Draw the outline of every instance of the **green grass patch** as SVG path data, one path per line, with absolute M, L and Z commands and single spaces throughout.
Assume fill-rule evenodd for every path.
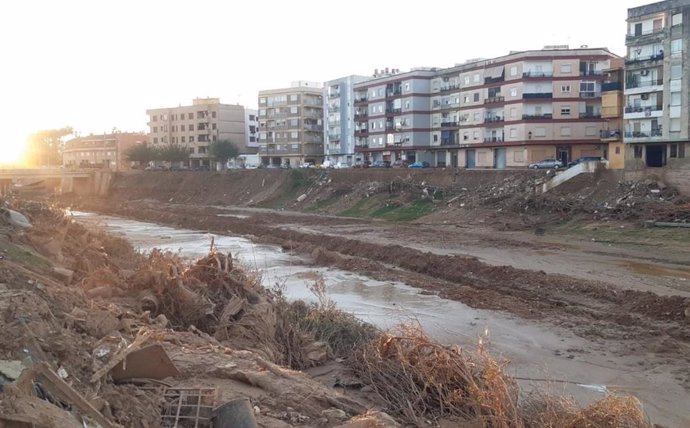
M 399 222 L 406 222 L 415 220 L 431 213 L 434 209 L 434 204 L 431 200 L 427 199 L 416 200 L 410 203 L 397 203 L 393 202 L 388 198 L 384 199 L 381 197 L 372 197 L 359 201 L 352 207 L 339 213 L 340 216 L 367 218 L 379 218 L 390 221 Z
M 5 250 L 4 254 L 6 258 L 23 266 L 30 266 L 32 270 L 38 271 L 42 273 L 49 272 L 51 268 L 51 264 L 48 260 L 21 246 L 15 244 L 6 239 L 2 239 L 0 247 Z

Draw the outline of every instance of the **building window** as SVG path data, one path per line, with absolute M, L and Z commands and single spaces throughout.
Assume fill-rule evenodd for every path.
M 464 83 L 465 85 L 469 85 L 470 83 L 470 78 L 469 76 L 465 76 L 464 79 Z
M 153 143 L 156 144 L 158 143 L 158 138 L 156 137 L 153 138 Z
M 563 136 L 571 136 L 571 128 L 569 127 L 561 127 L 560 130 L 560 135 Z
M 217 129 L 217 125 L 216 123 L 212 123 L 212 130 L 216 130 Z
M 473 100 L 474 102 L 478 102 L 480 97 L 480 95 L 478 92 L 473 94 Z
M 571 108 L 568 104 L 568 106 L 562 106 L 561 109 L 561 115 L 564 116 L 570 116 L 571 112 Z
M 517 88 L 512 88 L 511 87 L 510 92 L 511 97 L 517 97 Z
M 298 107 L 294 106 L 290 107 L 290 113 L 293 114 L 297 114 L 298 112 Z
M 563 74 L 571 74 L 572 72 L 572 65 L 570 64 L 562 64 L 560 67 L 560 72 Z
M 181 136 L 181 142 L 184 143 L 186 142 L 186 138 L 185 136 Z
M 260 97 L 259 100 L 259 104 L 266 104 L 266 97 Z
M 562 85 L 561 88 L 561 92 L 564 93 L 570 93 L 571 91 L 571 86 L 569 85 Z
M 463 103 L 467 104 L 468 103 L 470 102 L 470 99 L 468 95 L 465 95 L 463 98 Z
M 510 69 L 510 76 L 517 76 L 517 66 L 511 66 Z
M 469 135 L 466 131 L 464 134 L 463 132 L 463 141 L 465 141 L 469 140 Z
M 480 74 L 476 73 L 478 74 L 474 74 L 473 79 L 473 80 L 475 83 L 480 82 Z
M 517 136 L 517 129 L 515 128 L 510 128 L 509 134 L 511 138 L 516 138 Z
M 410 101 L 405 101 L 405 104 L 404 105 L 406 110 L 409 109 L 410 109 Z
M 580 83 L 580 92 L 592 93 L 593 94 L 595 92 L 596 88 L 596 83 L 592 81 L 584 81 Z
M 540 138 L 546 136 L 546 131 L 544 127 L 538 127 L 534 129 L 534 137 Z
M 680 118 L 671 118 L 670 121 L 669 128 L 670 132 L 680 132 L 681 130 L 681 125 Z
M 682 66 L 680 65 L 672 65 L 671 68 L 671 80 L 675 80 L 683 78 L 682 77 Z
M 410 83 L 405 83 L 405 91 L 408 92 L 410 91 Z
M 475 112 L 473 116 L 473 119 L 475 123 L 480 122 L 481 120 L 481 116 L 479 112 Z
M 158 116 L 157 115 L 153 115 L 152 117 L 152 121 L 155 122 L 158 120 Z
M 672 26 L 682 25 L 682 13 L 678 13 L 673 15 L 672 16 Z
M 643 147 L 638 145 L 634 146 L 634 158 L 638 159 L 642 159 L 643 155 Z
M 678 53 L 682 52 L 683 46 L 683 40 L 681 39 L 676 39 L 671 41 L 671 52 L 674 53 Z
M 194 116 L 193 113 L 188 113 L 188 119 L 191 120 L 195 117 Z
M 212 118 L 216 118 L 217 116 L 217 112 L 213 111 L 212 110 L 211 116 L 212 114 Z
M 153 131 L 154 133 L 158 132 L 158 127 L 153 127 Z
M 510 109 L 510 117 L 513 119 L 517 118 L 517 109 L 513 107 L 513 108 Z
M 678 144 L 670 144 L 669 147 L 669 157 L 672 158 L 677 158 L 678 156 Z
M 194 136 L 189 136 L 189 142 L 191 143 L 195 141 Z
M 474 131 L 473 134 L 473 138 L 474 140 L 478 140 L 479 138 L 479 131 Z
M 616 155 L 620 155 L 621 151 L 621 147 L 620 146 L 616 146 L 615 149 L 615 153 Z

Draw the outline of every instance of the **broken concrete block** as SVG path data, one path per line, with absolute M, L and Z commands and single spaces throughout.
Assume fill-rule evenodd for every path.
M 109 373 L 114 381 L 135 378 L 144 378 L 160 380 L 170 377 L 178 376 L 179 372 L 161 345 L 155 344 L 129 353 L 122 363 L 115 366 Z
M 75 272 L 69 269 L 58 267 L 53 267 L 53 271 L 54 275 L 62 281 L 65 285 L 69 285 L 72 281 L 73 276 Z

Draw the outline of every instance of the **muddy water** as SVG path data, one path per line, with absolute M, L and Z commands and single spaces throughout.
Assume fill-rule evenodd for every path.
M 588 342 L 564 329 L 532 323 L 498 312 L 473 309 L 459 302 L 442 299 L 436 296 L 420 294 L 418 290 L 396 281 L 384 282 L 342 270 L 312 266 L 308 258 L 282 251 L 281 247 L 256 244 L 247 239 L 234 236 L 223 236 L 94 214 L 75 212 L 73 217 L 82 222 L 100 225 L 112 233 L 124 236 L 138 249 L 145 252 L 158 248 L 172 251 L 191 259 L 203 256 L 208 252 L 212 238 L 219 251 L 233 253 L 247 268 L 261 271 L 263 284 L 268 287 L 281 286 L 290 299 L 316 300 L 306 286 L 320 275 L 324 279 L 329 297 L 342 309 L 385 329 L 404 322 L 418 322 L 429 335 L 443 342 L 474 348 L 480 338 L 489 344 L 493 353 L 510 360 L 509 372 L 517 377 L 533 379 L 522 381 L 523 386 L 544 385 L 543 379 L 548 379 L 552 389 L 563 390 L 582 401 L 601 397 L 601 390 L 620 391 L 636 395 L 645 403 L 646 409 L 655 422 L 671 426 L 690 426 L 690 418 L 684 414 L 690 402 L 690 396 L 664 369 L 643 366 L 644 357 L 615 357 L 608 352 L 605 344 Z

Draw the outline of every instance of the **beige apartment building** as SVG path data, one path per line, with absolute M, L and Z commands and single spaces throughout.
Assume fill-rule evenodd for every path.
M 260 91 L 258 96 L 259 112 L 259 154 L 264 165 L 296 167 L 306 162 L 320 164 L 324 157 L 324 133 L 323 116 L 324 102 L 321 83 L 299 81 L 292 83 L 292 87 L 286 88 Z
M 189 167 L 211 166 L 213 159 L 209 152 L 209 145 L 216 141 L 228 140 L 237 145 L 241 153 L 252 152 L 251 148 L 247 147 L 247 134 L 254 123 L 247 123 L 248 116 L 244 106 L 236 105 L 222 104 L 218 98 L 195 98 L 191 106 L 182 106 L 171 108 L 161 108 L 147 110 L 149 130 L 149 141 L 153 146 L 170 145 L 177 145 L 188 148 L 190 152 Z
M 565 164 L 582 156 L 607 156 L 607 144 L 602 143 L 600 136 L 605 124 L 601 108 L 604 71 L 610 67 L 610 61 L 618 57 L 605 49 L 571 49 L 566 46 L 553 46 L 538 50 L 519 52 L 488 60 L 475 60 L 447 69 L 440 70 L 431 81 L 431 150 L 436 158 L 431 165 L 476 168 L 526 167 L 531 163 L 548 158 L 558 158 Z
M 130 163 L 127 159 L 127 150 L 134 145 L 146 143 L 147 139 L 147 135 L 140 133 L 136 133 L 117 132 L 111 134 L 91 135 L 72 139 L 66 142 L 63 151 L 63 166 L 71 168 L 90 167 L 95 167 L 108 168 L 114 170 L 124 170 L 129 169 Z

